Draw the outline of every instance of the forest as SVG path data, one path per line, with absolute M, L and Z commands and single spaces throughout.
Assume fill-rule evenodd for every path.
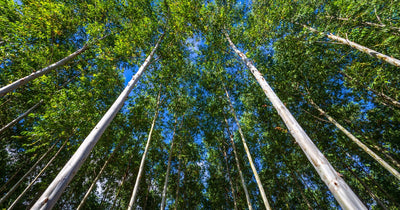
M 291 209 L 400 209 L 400 0 L 111 0 L 1 0 L 0 9 L 0 209 L 7 209 Z

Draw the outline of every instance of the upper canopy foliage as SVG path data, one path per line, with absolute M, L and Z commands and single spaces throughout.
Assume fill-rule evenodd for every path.
M 222 32 L 228 32 L 233 42 L 249 57 L 317 146 L 352 189 L 367 206 L 373 209 L 400 207 L 399 181 L 352 142 L 310 104 L 310 99 L 394 167 L 400 171 L 400 108 L 393 103 L 400 100 L 400 79 L 399 68 L 320 34 L 314 33 L 301 25 L 305 24 L 325 34 L 334 34 L 394 58 L 400 59 L 400 1 L 364 1 L 344 0 L 336 1 L 282 0 L 240 1 L 228 0 L 202 1 L 180 0 L 122 0 L 100 1 L 59 0 L 21 1 L 6 0 L 0 2 L 0 83 L 1 87 L 64 58 L 86 44 L 90 44 L 90 48 L 67 64 L 0 98 L 0 126 L 5 125 L 42 100 L 42 104 L 22 120 L 0 134 L 0 196 L 4 195 L 53 144 L 55 147 L 0 207 L 8 207 L 55 154 L 66 140 L 66 145 L 40 179 L 17 205 L 17 209 L 32 205 L 53 179 L 118 96 L 132 75 L 144 61 L 162 33 L 164 37 L 151 64 L 127 100 L 124 107 L 110 125 L 57 204 L 57 208 L 76 208 L 113 149 L 118 149 L 85 204 L 85 208 L 127 208 L 156 106 L 157 96 L 161 91 L 160 115 L 157 120 L 136 203 L 137 207 L 152 209 L 159 208 L 168 158 L 172 154 L 172 162 L 167 194 L 167 208 L 233 209 L 233 192 L 239 209 L 248 208 L 230 140 L 231 134 L 235 142 L 240 164 L 250 195 L 252 207 L 262 209 L 263 203 L 247 159 L 223 87 L 228 90 L 268 198 L 272 208 L 337 208 L 338 204 L 319 177 L 250 73 L 230 48 Z M 175 149 L 169 155 L 172 133 L 176 126 Z

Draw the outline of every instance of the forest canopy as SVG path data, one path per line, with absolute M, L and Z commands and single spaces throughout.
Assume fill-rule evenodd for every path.
M 0 208 L 12 209 L 234 209 L 400 209 L 400 1 L 359 0 L 297 1 L 273 0 L 156 0 L 5 0 L 0 2 Z

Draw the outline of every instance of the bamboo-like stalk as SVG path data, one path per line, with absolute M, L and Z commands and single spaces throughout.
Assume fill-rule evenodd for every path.
M 0 206 L 22 183 L 22 182 L 37 166 L 50 152 L 56 145 L 58 143 L 55 143 L 42 155 L 28 171 L 29 172 L 26 172 L 12 188 L 0 199 Z
M 361 201 L 351 189 L 339 175 L 326 158 L 319 150 L 311 140 L 289 111 L 274 92 L 262 75 L 247 57 L 247 56 L 238 50 L 231 40 L 228 34 L 225 31 L 225 36 L 234 52 L 239 56 L 249 69 L 260 85 L 266 95 L 270 100 L 292 135 L 320 176 L 321 178 L 328 187 L 343 209 L 366 209 L 365 205 Z
M 248 147 L 242 130 L 238 119 L 235 112 L 234 108 L 230 99 L 229 94 L 225 87 L 224 88 L 225 92 L 228 102 L 229 102 L 230 110 L 234 117 L 236 124 L 238 128 L 239 133 L 241 137 L 242 142 L 251 168 L 256 180 L 258 188 L 259 188 L 261 196 L 263 200 L 265 208 L 268 210 L 272 209 L 271 208 L 267 199 L 266 194 L 262 185 L 261 179 L 260 179 L 256 168 L 255 167 L 250 151 Z
M 311 32 L 323 35 L 329 38 L 330 39 L 334 40 L 358 50 L 367 54 L 373 57 L 377 58 L 397 67 L 400 67 L 400 60 L 373 50 L 361 45 L 351 41 L 346 38 L 346 39 L 336 35 L 330 34 L 326 34 L 306 25 L 301 25 L 305 28 L 311 31 Z
M 323 110 L 310 98 L 308 100 L 311 105 L 316 109 L 323 115 L 333 124 L 350 139 L 369 155 L 383 167 L 394 176 L 399 180 L 400 180 L 400 174 L 397 170 L 392 167 L 384 160 L 370 149 L 357 138 L 346 129 L 342 126 L 334 119 Z
M 253 209 L 251 203 L 250 197 L 248 191 L 240 165 L 238 156 L 235 145 L 234 140 L 229 128 L 229 124 L 225 116 L 224 117 L 225 122 L 227 129 L 227 133 L 229 136 L 232 146 L 236 163 L 241 181 L 243 189 L 245 193 L 248 209 L 251 210 Z
M 20 115 L 16 118 L 0 129 L 0 134 L 4 132 L 7 129 L 23 119 L 24 118 L 29 114 L 43 103 L 43 99 L 41 100 L 37 103 L 22 114 Z
M 69 136 L 64 142 L 60 148 L 58 150 L 52 157 L 48 162 L 36 176 L 24 190 L 11 205 L 8 209 L 9 210 L 13 209 L 15 206 L 19 201 L 26 193 L 35 183 L 44 172 L 56 158 L 58 155 L 66 145 L 70 138 Z
M 149 132 L 147 141 L 140 165 L 134 188 L 132 194 L 127 210 L 132 210 L 134 204 L 136 200 L 138 190 L 140 182 L 143 172 L 146 158 L 150 144 L 151 139 L 157 117 L 159 113 L 159 106 L 161 94 L 161 90 L 160 90 L 157 100 L 156 111 L 154 115 L 152 124 Z
M 147 67 L 159 45 L 163 36 L 162 35 L 157 42 L 155 46 L 138 71 L 132 78 L 123 91 L 119 96 L 114 103 L 110 108 L 91 132 L 82 143 L 78 149 L 57 176 L 38 200 L 32 207 L 33 210 L 42 209 L 49 209 L 53 207 L 61 195 L 64 190 L 77 172 L 86 159 L 93 148 L 100 138 L 103 133 L 124 104 L 125 101 Z
M 77 208 L 77 210 L 79 210 L 83 208 L 83 206 L 87 199 L 94 187 L 100 177 L 108 164 L 113 157 L 115 153 L 119 148 L 121 146 L 125 139 L 122 139 L 119 144 L 114 148 L 112 152 L 109 156 L 105 162 L 97 175 L 93 181 L 91 185 L 82 199 L 80 203 Z

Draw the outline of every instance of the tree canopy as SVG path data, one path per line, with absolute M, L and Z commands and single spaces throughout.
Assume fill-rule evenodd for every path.
M 400 45 L 400 1 L 333 0 L 329 1 L 241 0 L 164 0 L 160 1 L 144 0 L 63 0 L 5 0 L 0 2 L 0 208 L 19 209 L 37 207 L 64 209 L 157 209 L 321 209 L 363 207 L 370 209 L 400 209 Z M 54 183 L 68 178 L 61 184 Z

